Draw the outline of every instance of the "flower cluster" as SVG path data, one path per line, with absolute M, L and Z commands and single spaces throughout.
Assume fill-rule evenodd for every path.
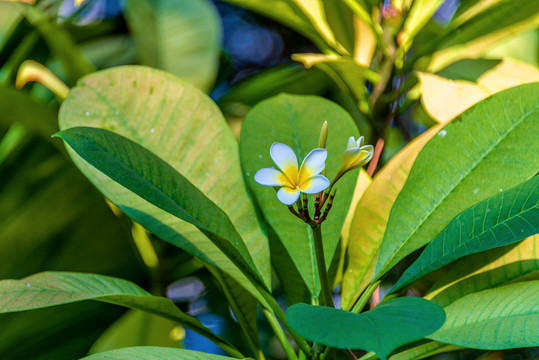
M 335 183 L 347 172 L 365 165 L 372 158 L 374 149 L 372 145 L 363 145 L 364 137 L 360 137 L 356 140 L 353 136 L 349 138 L 346 149 L 343 154 L 342 165 L 331 182 L 324 174 L 327 151 L 324 147 L 327 136 L 327 122 L 322 129 L 319 147 L 312 150 L 307 154 L 299 168 L 296 154 L 289 146 L 277 142 L 273 143 L 270 149 L 270 156 L 279 169 L 271 168 L 264 168 L 258 171 L 254 177 L 255 181 L 262 185 L 275 187 L 277 191 L 277 198 L 284 204 L 297 216 L 306 222 L 318 224 L 325 219 L 331 207 L 336 189 L 332 192 Z M 304 196 L 303 203 L 299 200 L 301 193 L 308 194 L 315 194 L 314 220 L 311 220 L 308 209 L 308 200 Z M 329 201 L 322 216 L 321 210 L 329 197 Z M 296 202 L 297 211 L 293 206 Z

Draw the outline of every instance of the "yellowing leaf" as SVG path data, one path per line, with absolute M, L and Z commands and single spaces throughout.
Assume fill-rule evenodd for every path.
M 472 82 L 461 80 L 450 80 L 434 74 L 424 73 L 418 73 L 422 91 L 421 99 L 423 106 L 428 114 L 434 119 L 443 125 L 476 103 L 489 96 L 488 92 Z
M 350 309 L 363 290 L 367 287 L 371 280 L 374 270 L 377 254 L 383 239 L 391 208 L 398 194 L 404 185 L 410 170 L 418 154 L 425 144 L 441 129 L 443 125 L 437 125 L 415 139 L 389 161 L 375 177 L 360 199 L 351 224 L 348 249 L 348 266 L 343 277 L 341 307 L 343 309 Z
M 495 67 L 479 76 L 476 83 L 463 80 L 451 80 L 434 74 L 426 73 L 418 73 L 421 89 L 421 99 L 423 106 L 427 112 L 432 118 L 441 123 L 446 123 L 476 103 L 493 94 L 512 87 L 520 85 L 539 81 L 539 70 L 531 65 L 508 58 L 505 58 Z
M 361 19 L 355 15 L 354 20 L 355 43 L 354 50 L 354 58 L 357 63 L 364 66 L 369 67 L 371 63 L 374 52 L 376 48 L 376 40 L 375 36 L 371 27 L 367 24 Z

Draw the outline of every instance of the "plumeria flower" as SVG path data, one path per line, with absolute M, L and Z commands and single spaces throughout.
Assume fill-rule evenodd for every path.
M 364 139 L 363 135 L 356 140 L 352 135 L 348 141 L 347 148 L 344 152 L 343 157 L 343 162 L 341 168 L 342 173 L 358 168 L 369 162 L 373 155 L 374 147 L 371 145 L 367 145 L 363 146 Z
M 260 170 L 255 174 L 254 178 L 259 184 L 267 186 L 276 186 L 281 187 L 277 193 L 278 199 L 284 204 L 289 206 L 295 203 L 300 197 L 300 193 L 313 194 L 318 193 L 324 190 L 330 185 L 330 181 L 324 176 L 320 174 L 325 167 L 325 161 L 327 157 L 327 149 L 317 148 L 308 153 L 299 169 L 297 158 L 293 150 L 289 146 L 277 142 L 272 144 L 270 151 L 270 155 L 275 164 L 279 167 L 280 171 L 273 168 L 264 168 Z

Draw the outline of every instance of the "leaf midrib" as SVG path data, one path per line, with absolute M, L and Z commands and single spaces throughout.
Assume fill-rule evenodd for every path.
M 449 196 L 461 184 L 463 179 L 473 172 L 482 161 L 486 157 L 519 125 L 539 108 L 539 105 L 536 104 L 534 108 L 524 115 L 509 128 L 507 132 L 500 137 L 498 141 L 493 144 L 475 163 L 459 180 L 450 190 L 426 215 L 418 225 L 414 227 L 413 231 L 402 241 L 398 247 L 388 259 L 385 266 L 378 272 L 377 277 L 378 278 L 385 272 L 387 267 L 400 251 L 408 242 L 409 240 L 425 222 L 425 220 L 431 216 L 436 210 Z M 501 102 L 503 107 L 505 112 L 505 106 L 503 102 Z M 416 161 L 419 160 L 420 153 Z

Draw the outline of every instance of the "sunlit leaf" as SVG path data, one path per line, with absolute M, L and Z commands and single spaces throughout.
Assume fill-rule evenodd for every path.
M 228 351 L 238 354 L 234 347 L 202 325 L 199 320 L 180 311 L 176 305 L 168 298 L 153 296 L 133 283 L 125 280 L 100 275 L 62 272 L 43 272 L 18 280 L 0 280 L 0 313 L 8 313 L 36 309 L 87 300 L 96 300 L 149 312 L 178 322 L 184 326 L 203 335 Z
M 208 92 L 212 87 L 217 74 L 219 63 L 221 28 L 218 14 L 212 3 L 207 0 L 127 0 L 125 9 L 126 19 L 133 35 L 138 54 L 142 64 L 165 70 L 193 84 L 202 90 Z
M 537 295 L 539 291 L 539 281 L 527 281 L 508 285 L 471 294 L 461 298 L 444 308 L 446 315 L 446 321 L 440 329 L 427 337 L 442 342 L 472 348 L 494 350 L 513 348 L 539 346 L 539 340 L 539 299 Z
M 413 167 L 406 183 L 396 200 L 392 209 L 376 266 L 375 277 L 379 278 L 404 257 L 429 242 L 443 230 L 455 216 L 472 205 L 489 197 L 502 190 L 506 190 L 534 176 L 539 168 L 539 158 L 532 155 L 539 152 L 537 120 L 539 109 L 537 93 L 539 84 L 528 84 L 509 89 L 494 95 L 471 108 L 447 125 L 424 147 Z
M 88 126 L 106 128 L 135 141 L 154 153 L 173 167 L 217 205 L 227 213 L 246 244 L 253 260 L 266 282 L 269 283 L 269 251 L 267 241 L 258 222 L 241 174 L 237 144 L 221 114 L 214 103 L 194 87 L 172 76 L 159 71 L 141 67 L 126 66 L 95 73 L 81 80 L 63 103 L 59 116 L 61 130 L 76 126 Z M 141 224 L 165 240 L 184 249 L 208 263 L 215 265 L 235 279 L 241 279 L 239 283 L 256 296 L 257 292 L 232 263 L 211 241 L 193 226 L 153 206 L 112 181 L 72 152 L 75 162 L 90 180 L 114 202 L 152 214 L 154 219 L 146 217 Z
M 381 303 L 372 310 L 358 315 L 344 310 L 301 304 L 294 305 L 287 310 L 286 314 L 288 322 L 294 331 L 306 338 L 315 342 L 341 349 L 360 349 L 374 352 L 383 360 L 394 350 L 400 346 L 425 337 L 440 328 L 444 321 L 445 315 L 442 308 L 431 302 L 421 298 L 405 297 L 391 300 Z
M 534 280 L 539 280 L 539 235 L 534 235 L 516 244 L 475 254 L 459 260 L 454 267 L 433 286 L 424 297 L 435 302 L 441 306 L 446 306 L 458 299 L 471 293 L 492 288 L 507 283 L 525 279 Z
M 433 74 L 425 73 L 419 73 L 418 75 L 422 90 L 421 99 L 424 107 L 431 117 L 441 123 L 445 123 L 452 119 L 473 105 L 494 93 L 522 84 L 531 83 L 539 81 L 539 70 L 533 66 L 507 58 L 496 66 L 478 75 L 476 83 L 468 81 L 447 79 Z
M 513 188 L 495 195 L 475 205 L 458 215 L 425 249 L 420 256 L 404 273 L 394 286 L 391 291 L 397 291 L 410 284 L 422 276 L 466 255 L 471 254 L 514 243 L 539 232 L 539 178 L 537 176 Z
M 233 358 L 195 351 L 162 347 L 144 346 L 146 347 L 133 347 L 114 350 L 96 354 L 86 357 L 80 360 L 159 360 L 175 358 L 185 360 L 225 360 Z
M 251 110 L 245 119 L 241 134 L 240 149 L 242 166 L 246 179 L 260 206 L 265 218 L 275 231 L 297 267 L 312 295 L 317 296 L 319 289 L 311 228 L 296 217 L 277 199 L 274 189 L 260 185 L 254 181 L 254 175 L 259 169 L 275 166 L 269 155 L 269 150 L 273 142 L 280 142 L 291 146 L 300 161 L 313 149 L 318 146 L 320 129 L 324 121 L 328 121 L 329 134 L 327 143 L 328 157 L 326 161 L 328 179 L 335 176 L 342 162 L 342 154 L 346 147 L 346 141 L 351 136 L 357 136 L 357 130 L 348 113 L 334 103 L 318 97 L 280 95 L 260 103 Z M 322 225 L 322 230 L 326 260 L 328 267 L 333 257 L 339 241 L 341 229 L 349 206 L 357 175 L 357 170 L 344 176 L 336 185 L 338 192 L 327 220 Z M 313 198 L 309 203 L 313 204 Z
M 348 265 L 343 278 L 342 289 L 341 308 L 350 309 L 355 301 L 371 281 L 374 269 L 377 254 L 383 239 L 391 208 L 406 180 L 413 163 L 423 146 L 440 130 L 442 126 L 436 126 L 418 137 L 396 155 L 378 172 L 360 200 L 351 224 L 350 233 L 350 241 L 348 247 Z

